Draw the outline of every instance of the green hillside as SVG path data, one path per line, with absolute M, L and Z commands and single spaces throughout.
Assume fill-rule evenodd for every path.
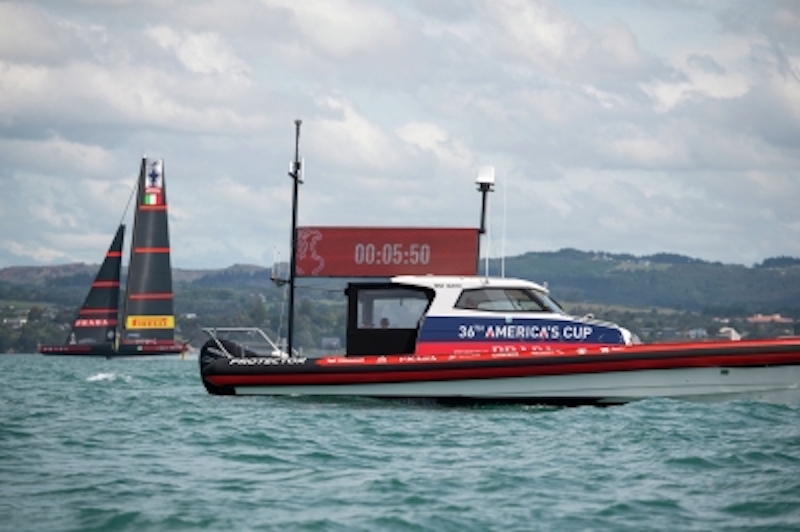
M 774 257 L 752 267 L 712 263 L 675 254 L 641 256 L 564 249 L 556 252 L 533 252 L 505 259 L 506 276 L 525 278 L 548 286 L 554 296 L 572 313 L 588 313 L 627 326 L 647 341 L 667 340 L 702 331 L 713 337 L 724 323 L 751 337 L 768 337 L 800 333 L 800 258 Z M 286 289 L 272 283 L 269 269 L 257 266 L 237 265 L 218 270 L 173 270 L 178 333 L 181 339 L 199 346 L 205 338 L 200 328 L 211 326 L 262 326 L 274 336 L 286 333 Z M 60 343 L 65 339 L 71 323 L 90 286 L 96 266 L 66 265 L 43 267 L 9 268 L 0 270 L 0 351 L 35 351 L 37 343 Z M 340 279 L 299 279 L 296 294 L 296 340 L 301 347 L 318 348 L 322 338 L 337 338 L 344 344 L 345 303 L 342 291 L 347 281 Z M 745 318 L 758 313 L 789 318 L 791 323 L 753 325 Z M 490 274 L 500 274 L 500 261 L 490 261 Z
M 531 252 L 505 260 L 505 271 L 508 276 L 525 278 L 547 284 L 556 297 L 564 301 L 614 304 L 641 307 L 661 307 L 700 312 L 745 313 L 770 313 L 779 312 L 800 314 L 800 259 L 784 258 L 769 259 L 754 267 L 708 262 L 672 254 L 660 254 L 640 257 L 564 249 L 556 252 Z M 495 272 L 499 272 L 499 260 L 489 266 Z

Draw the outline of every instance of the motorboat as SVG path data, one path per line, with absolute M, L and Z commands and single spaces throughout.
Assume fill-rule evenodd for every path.
M 247 333 L 259 342 L 237 341 L 226 335 L 224 329 L 205 329 L 210 336 L 198 355 L 202 381 L 209 394 L 224 395 L 348 396 L 432 400 L 443 403 L 502 402 L 563 405 L 616 404 L 652 397 L 662 397 L 709 401 L 742 398 L 787 402 L 800 399 L 800 337 L 759 340 L 685 342 L 643 345 L 632 332 L 616 324 L 566 313 L 546 287 L 528 280 L 475 276 L 413 275 L 392 277 L 387 281 L 353 282 L 347 285 L 347 326 L 344 352 L 314 357 L 283 348 L 261 331 Z
M 486 233 L 486 200 L 494 185 L 494 167 L 481 167 L 476 183 L 482 196 L 481 222 L 478 230 L 455 230 L 408 228 L 297 228 L 297 186 L 303 182 L 299 145 L 300 120 L 296 120 L 295 157 L 288 174 L 294 180 L 287 339 L 285 348 L 261 331 L 205 329 L 210 336 L 198 356 L 202 382 L 209 393 L 219 395 L 353 396 L 455 402 L 515 402 L 564 405 L 621 403 L 652 397 L 716 400 L 743 397 L 777 401 L 800 401 L 800 337 L 767 340 L 698 342 L 644 345 L 626 328 L 587 316 L 570 316 L 551 296 L 548 287 L 526 280 L 478 275 L 479 238 Z M 347 318 L 345 350 L 312 358 L 293 349 L 294 279 L 297 275 L 375 278 L 368 282 L 350 282 L 346 288 Z M 244 333 L 245 340 L 231 338 L 229 332 Z

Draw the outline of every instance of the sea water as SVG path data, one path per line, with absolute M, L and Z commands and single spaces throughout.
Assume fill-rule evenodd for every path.
M 526 406 L 450 407 L 366 399 L 208 396 L 201 384 L 196 360 L 161 359 L 115 360 L 0 354 L 0 529 L 12 531 L 191 530 L 411 531 L 728 530 L 800 530 L 800 406 L 740 401 L 711 404 L 655 399 L 614 407 L 547 408 Z

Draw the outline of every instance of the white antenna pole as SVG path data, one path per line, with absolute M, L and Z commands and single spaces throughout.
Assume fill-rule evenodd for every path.
M 507 184 L 504 178 L 502 185 L 503 193 L 503 215 L 502 224 L 501 247 L 501 278 L 505 278 L 505 259 L 506 255 L 505 248 L 505 244 L 507 224 Z
M 489 278 L 490 274 L 489 263 L 489 258 L 491 251 L 492 247 L 491 234 L 491 209 L 490 204 L 487 204 L 487 217 L 489 221 L 486 227 L 486 241 L 487 243 L 485 257 L 485 277 Z
M 488 208 L 487 201 L 487 194 L 493 190 L 495 181 L 494 166 L 485 166 L 479 168 L 476 184 L 478 185 L 478 191 L 481 192 L 482 198 L 481 218 L 479 232 L 479 238 L 485 233 L 486 237 L 487 249 L 490 245 L 489 236 L 486 221 Z M 488 278 L 489 272 L 489 249 L 485 250 L 485 274 Z

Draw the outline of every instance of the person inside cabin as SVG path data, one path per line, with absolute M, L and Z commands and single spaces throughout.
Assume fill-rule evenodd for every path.
M 380 319 L 380 325 L 382 329 L 388 329 L 389 327 L 389 322 L 388 318 L 384 317 Z
M 471 297 L 467 297 L 464 301 L 463 306 L 462 308 L 469 309 L 476 309 L 478 308 L 478 304 L 476 300 L 475 299 Z

